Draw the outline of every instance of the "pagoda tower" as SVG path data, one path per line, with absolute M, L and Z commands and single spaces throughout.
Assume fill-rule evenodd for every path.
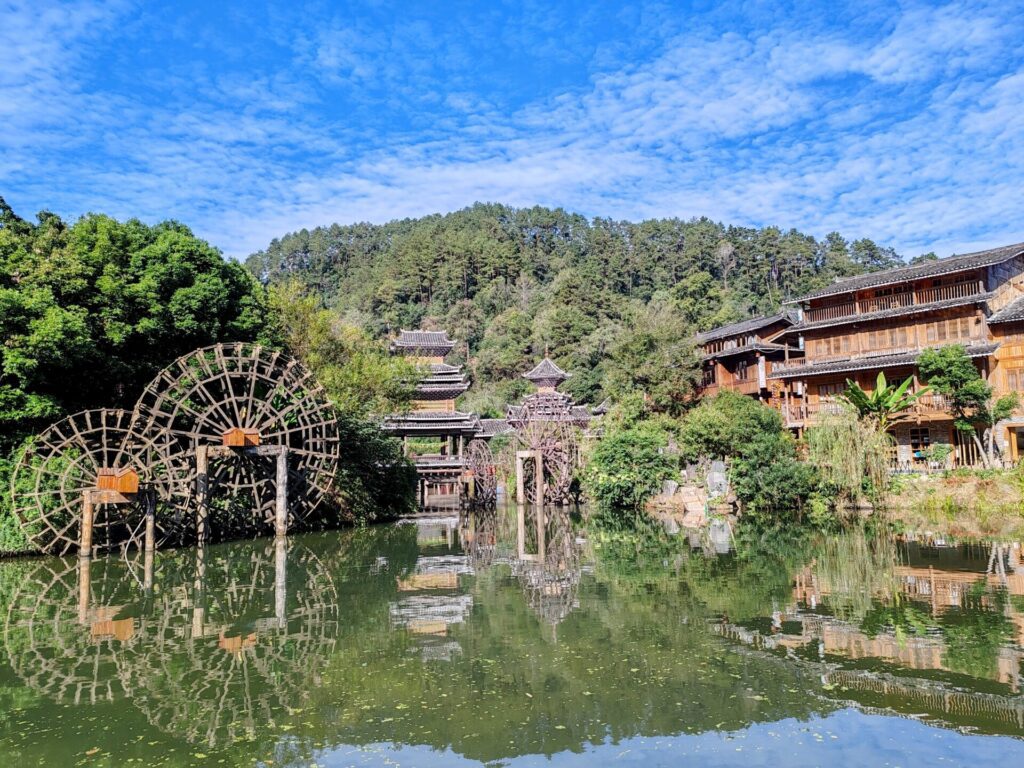
M 463 455 L 467 439 L 472 439 L 481 429 L 480 419 L 474 414 L 456 411 L 455 400 L 470 388 L 470 384 L 461 367 L 445 364 L 445 358 L 456 345 L 445 331 L 402 330 L 390 346 L 392 354 L 401 355 L 414 364 L 426 368 L 426 375 L 418 382 L 410 413 L 388 416 L 383 423 L 384 431 L 403 439 L 406 455 L 412 455 L 419 477 L 418 496 L 422 505 L 451 503 L 459 500 L 460 479 L 464 468 Z M 436 450 L 414 451 L 410 439 L 429 440 Z
M 575 425 L 585 429 L 592 417 L 590 409 L 585 406 L 576 405 L 572 397 L 556 389 L 572 375 L 562 369 L 546 355 L 534 368 L 521 375 L 535 386 L 535 392 L 525 398 L 521 406 L 509 405 L 507 409 L 507 422 L 515 428 L 521 427 L 526 419 L 545 419 L 571 422 Z

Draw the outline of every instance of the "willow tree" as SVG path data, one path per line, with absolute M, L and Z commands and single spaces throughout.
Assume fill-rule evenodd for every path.
M 816 424 L 807 430 L 806 437 L 809 459 L 818 469 L 824 482 L 833 488 L 841 498 L 854 503 L 867 493 L 873 499 L 883 498 L 888 482 L 889 456 L 893 443 L 892 435 L 879 429 L 872 420 L 861 418 L 851 405 L 842 406 L 836 411 L 822 414 Z

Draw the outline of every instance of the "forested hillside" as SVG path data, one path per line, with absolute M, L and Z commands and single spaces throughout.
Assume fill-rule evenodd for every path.
M 777 309 L 783 300 L 827 283 L 836 277 L 897 265 L 897 254 L 866 239 L 848 240 L 834 232 L 821 241 L 794 230 L 726 226 L 706 219 L 665 219 L 630 222 L 596 219 L 539 207 L 519 209 L 493 204 L 479 204 L 457 212 L 383 224 L 334 225 L 287 235 L 247 259 L 248 268 L 262 281 L 271 283 L 295 278 L 350 320 L 380 335 L 402 328 L 444 327 L 465 344 L 459 353 L 468 358 L 478 385 L 468 404 L 485 411 L 497 410 L 505 398 L 517 395 L 515 378 L 545 350 L 576 375 L 564 387 L 585 402 L 640 389 L 669 411 L 687 394 L 695 374 L 688 340 L 695 331 Z

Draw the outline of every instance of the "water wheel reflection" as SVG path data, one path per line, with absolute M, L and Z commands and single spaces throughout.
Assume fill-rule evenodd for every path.
M 517 556 L 513 562 L 513 572 L 525 594 L 531 610 L 553 630 L 578 606 L 578 591 L 581 573 L 580 550 L 569 513 L 562 509 L 540 509 L 521 505 L 518 509 L 518 537 Z
M 493 507 L 476 509 L 463 513 L 460 522 L 459 538 L 473 571 L 479 573 L 494 564 L 497 552 L 498 530 L 498 511 Z
M 33 690 L 60 703 L 94 703 L 123 699 L 127 692 L 119 673 L 117 657 L 123 650 L 139 643 L 139 620 L 132 607 L 138 598 L 137 583 L 126 577 L 124 561 L 108 560 L 101 564 L 69 559 L 46 559 L 33 564 L 25 574 L 7 609 L 3 632 L 3 641 L 13 670 Z
M 182 585 L 157 598 L 136 642 L 117 656 L 119 670 L 134 701 L 154 726 L 212 748 L 242 737 L 254 738 L 258 726 L 301 704 L 320 682 L 319 674 L 334 648 L 338 625 L 337 594 L 325 564 L 307 548 L 288 540 L 216 552 L 201 548 L 186 554 L 195 560 L 180 559 L 179 567 L 191 570 L 192 580 L 178 579 L 173 582 Z M 302 589 L 287 591 L 287 565 L 304 574 Z

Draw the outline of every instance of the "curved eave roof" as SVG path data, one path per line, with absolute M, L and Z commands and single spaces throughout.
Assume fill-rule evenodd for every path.
M 570 374 L 566 372 L 558 366 L 549 358 L 545 357 L 541 362 L 536 365 L 533 369 L 526 373 L 522 374 L 522 377 L 531 381 L 563 381 L 569 378 Z
M 783 311 L 769 316 L 761 316 L 715 328 L 705 332 L 696 334 L 695 338 L 698 343 L 703 344 L 729 337 L 749 333 L 781 322 L 792 323 L 793 319 L 788 312 Z
M 992 315 L 988 320 L 989 325 L 994 324 L 1017 322 L 1024 321 L 1024 295 L 1007 306 Z
M 766 342 L 759 342 L 757 343 L 735 347 L 704 355 L 702 359 L 707 360 L 727 357 L 755 352 L 784 352 L 786 348 L 785 345 Z

